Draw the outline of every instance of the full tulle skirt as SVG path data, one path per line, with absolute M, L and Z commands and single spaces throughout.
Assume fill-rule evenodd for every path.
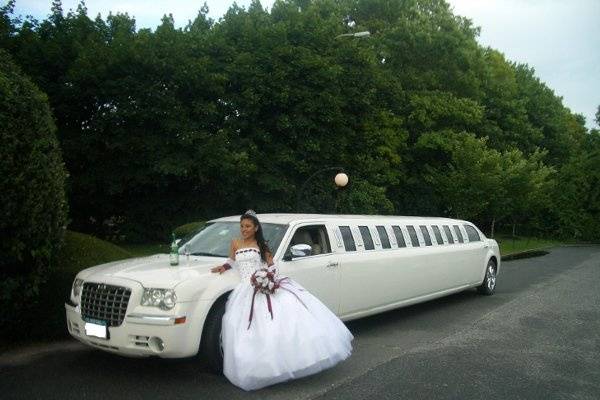
M 254 301 L 254 309 L 251 323 L 249 318 L 254 288 L 248 283 L 241 283 L 232 291 L 226 305 L 226 310 L 222 322 L 222 338 L 224 357 L 224 374 L 235 385 L 245 390 L 254 390 L 281 382 L 310 375 L 331 367 L 348 357 L 352 350 L 351 343 L 353 336 L 340 319 L 315 297 L 295 282 L 290 280 L 283 286 L 291 291 L 280 288 L 270 297 L 273 315 L 269 312 L 266 295 L 257 292 Z

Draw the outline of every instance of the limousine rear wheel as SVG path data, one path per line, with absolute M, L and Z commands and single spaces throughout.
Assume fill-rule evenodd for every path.
M 482 283 L 478 288 L 479 293 L 486 295 L 491 295 L 495 292 L 497 271 L 497 267 L 495 262 L 490 259 L 487 265 L 484 279 Z
M 227 296 L 223 296 L 216 301 L 208 315 L 205 322 L 202 334 L 199 356 L 205 361 L 207 362 L 211 370 L 217 374 L 222 374 L 223 370 L 223 353 L 221 336 L 222 322 L 222 318 L 225 312 L 225 307 L 227 299 Z

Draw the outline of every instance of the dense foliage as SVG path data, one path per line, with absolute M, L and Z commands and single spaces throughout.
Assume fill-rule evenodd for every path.
M 34 340 L 44 341 L 69 336 L 66 327 L 64 301 L 69 298 L 74 277 L 81 270 L 92 266 L 137 256 L 112 243 L 104 241 L 93 236 L 78 233 L 67 230 L 64 234 L 63 244 L 55 256 L 56 260 L 45 284 L 40 286 L 38 294 L 36 298 L 37 302 L 30 302 L 11 304 L 3 306 L 3 310 L 12 310 L 5 313 L 0 320 L 0 337 L 4 346 L 3 350 L 11 346 L 13 342 L 28 342 Z M 11 312 L 14 308 L 19 312 Z
M 206 6 L 183 29 L 176 28 L 171 16 L 165 16 L 156 30 L 136 29 L 135 20 L 126 14 L 90 19 L 84 4 L 66 14 L 56 0 L 46 21 L 15 18 L 12 0 L 0 12 L 0 45 L 9 51 L 26 73 L 48 94 L 57 122 L 59 138 L 70 177 L 68 190 L 73 229 L 129 240 L 167 239 L 170 228 L 185 222 L 240 212 L 252 207 L 261 212 L 303 211 L 443 215 L 473 220 L 488 232 L 499 227 L 587 240 L 599 240 L 598 134 L 586 130 L 582 116 L 572 114 L 528 66 L 508 62 L 500 52 L 477 45 L 478 29 L 467 19 L 454 15 L 444 0 L 281 0 L 268 12 L 256 0 L 246 9 L 234 5 L 218 23 L 208 18 Z M 349 187 L 336 191 L 329 173 L 318 175 L 302 194 L 298 190 L 315 170 L 341 165 L 350 177 Z M 369 30 L 371 37 L 359 38 L 338 35 Z
M 36 296 L 52 265 L 52 257 L 62 241 L 67 215 L 65 188 L 66 174 L 47 98 L 19 69 L 4 50 L 0 49 L 0 144 L 0 234 L 0 305 L 3 311 L 0 317 L 0 328 L 8 319 L 17 324 L 20 313 L 13 313 L 15 309 L 23 310 Z

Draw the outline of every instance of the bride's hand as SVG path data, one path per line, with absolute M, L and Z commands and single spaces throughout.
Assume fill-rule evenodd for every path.
M 217 273 L 221 274 L 226 271 L 226 269 L 223 265 L 219 265 L 221 266 L 218 266 L 211 268 L 211 272 L 213 273 Z

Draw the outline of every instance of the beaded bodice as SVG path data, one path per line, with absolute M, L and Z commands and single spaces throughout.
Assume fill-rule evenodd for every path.
M 237 250 L 235 254 L 235 267 L 238 271 L 241 277 L 243 282 L 249 282 L 250 278 L 255 271 L 261 268 L 266 267 L 266 263 L 261 259 L 259 250 L 254 248 L 242 248 Z

